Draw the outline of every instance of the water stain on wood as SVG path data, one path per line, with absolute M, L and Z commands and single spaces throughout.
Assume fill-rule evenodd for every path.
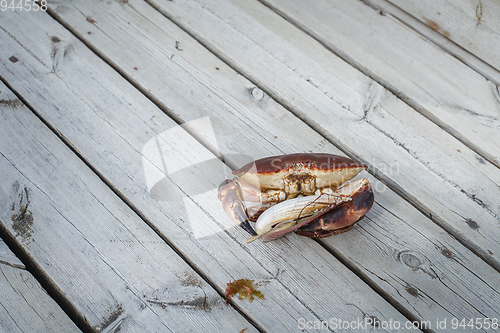
M 188 273 L 185 278 L 181 281 L 181 285 L 190 287 L 189 286 L 202 288 L 203 286 L 203 282 L 201 281 L 195 276 Z
M 438 23 L 435 22 L 426 18 L 424 18 L 426 24 L 431 28 L 436 31 L 437 31 L 447 38 L 450 37 L 450 33 L 447 31 L 441 28 Z
M 205 310 L 209 312 L 209 308 L 207 304 L 207 301 L 205 297 L 199 297 L 194 299 L 188 300 L 181 300 L 173 302 L 167 302 L 159 300 L 153 299 L 149 299 L 147 302 L 151 304 L 156 304 L 160 306 L 164 309 L 165 309 L 169 306 L 177 306 L 194 309 L 201 310 Z
M 151 305 L 155 305 L 168 310 L 169 307 L 181 307 L 187 309 L 211 312 L 215 307 L 222 306 L 221 301 L 219 297 L 214 298 L 207 295 L 203 287 L 204 283 L 195 276 L 187 274 L 185 278 L 180 281 L 180 286 L 177 284 L 171 285 L 161 289 L 156 290 L 149 295 L 144 295 L 146 302 Z

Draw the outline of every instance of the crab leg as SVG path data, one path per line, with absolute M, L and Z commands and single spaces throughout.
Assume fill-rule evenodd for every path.
M 218 189 L 218 197 L 222 202 L 222 206 L 227 215 L 235 222 L 244 229 L 252 235 L 256 235 L 254 229 L 250 225 L 246 213 L 245 208 L 240 198 L 238 186 L 234 180 L 224 180 L 220 185 Z

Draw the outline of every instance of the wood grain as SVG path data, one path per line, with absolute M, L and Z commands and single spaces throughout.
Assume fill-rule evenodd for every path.
M 74 307 L 93 330 L 106 332 L 122 330 L 157 332 L 200 331 L 206 329 L 212 331 L 238 331 L 246 327 L 250 331 L 257 331 L 243 317 L 230 307 L 225 306 L 223 298 L 208 284 L 129 208 L 69 149 L 21 102 L 0 107 L 0 127 L 4 137 L 0 144 L 0 174 L 2 181 L 0 185 L 0 221 L 11 239 L 15 239 L 49 281 L 58 294 Z M 54 328 L 58 331 L 74 330 L 74 325 L 56 311 L 52 318 L 50 312 L 54 305 L 41 312 L 39 319 L 33 318 L 45 304 L 52 304 L 47 295 L 37 301 L 36 288 L 30 294 L 27 286 L 18 286 L 19 292 L 5 288 L 5 292 L 26 296 L 24 306 L 33 308 L 17 326 L 22 331 L 33 319 L 35 324 Z M 36 281 L 24 272 L 18 272 L 1 266 L 5 283 L 14 283 L 25 275 L 36 286 Z M 4 85 L 0 84 L 2 100 L 19 101 Z M 17 301 L 11 296 L 2 303 L 4 311 L 11 312 Z M 18 319 L 12 313 L 7 319 Z
M 70 319 L 40 285 L 36 279 L 27 271 L 22 263 L 10 250 L 1 238 L 0 241 L 0 331 L 9 332 L 81 332 Z
M 500 175 L 498 169 L 399 99 L 393 94 L 334 55 L 321 45 L 258 2 L 216 2 L 207 0 L 178 2 L 156 1 L 159 9 L 236 68 L 250 78 L 325 137 L 350 155 L 364 161 L 377 176 L 499 270 L 500 264 L 495 254 L 500 248 L 496 236 L 498 229 L 500 207 L 495 197 L 500 183 Z M 342 13 L 342 5 L 337 12 L 331 4 L 298 9 L 301 5 L 297 1 L 293 16 L 300 11 L 302 20 L 314 17 L 325 26 L 321 31 L 333 36 L 336 32 L 324 22 L 338 22 L 359 15 L 352 7 L 348 15 Z M 358 54 L 364 53 L 360 44 L 348 43 L 350 33 L 343 27 L 338 28 L 344 32 L 342 45 L 351 45 L 357 49 Z M 369 68 L 376 69 L 381 60 L 373 58 Z M 405 54 L 406 46 L 400 45 L 396 52 Z M 365 23 L 357 21 L 356 25 L 359 30 L 369 32 L 362 29 Z M 443 59 L 443 66 L 458 64 Z M 412 79 L 420 73 L 413 73 L 403 77 Z M 362 16 L 371 17 L 365 8 Z M 341 2 L 347 7 L 355 2 Z M 487 140 L 493 140 L 497 136 L 491 135 Z M 363 35 L 355 38 L 361 42 Z M 388 58 L 382 62 L 394 62 Z M 485 84 L 484 78 L 476 77 Z M 282 6 L 291 6 L 291 1 Z M 490 99 L 493 105 L 498 101 Z M 431 66 L 436 63 L 425 62 Z
M 498 33 L 500 29 L 500 5 L 497 1 L 491 0 L 470 0 L 450 1 L 446 0 L 430 1 L 424 3 L 410 0 L 389 0 L 389 1 L 456 43 L 495 68 L 500 72 L 500 59 L 497 57 L 500 52 L 500 37 Z
M 0 239 L 0 264 L 2 264 L 10 266 L 14 268 L 22 269 L 26 269 L 23 263 L 12 252 L 1 238 Z
M 440 32 L 440 28 L 433 25 L 429 26 L 392 3 L 386 0 L 364 0 L 364 2 L 383 15 L 390 16 L 398 20 L 403 24 L 409 27 L 429 41 L 435 44 L 442 49 L 483 76 L 490 81 L 498 86 L 500 83 L 500 72 L 491 65 L 487 63 L 451 40 Z
M 112 124 L 99 131 L 94 129 L 101 121 L 86 111 L 87 123 L 80 121 L 81 111 L 64 115 L 63 120 L 47 111 L 42 114 L 76 148 L 132 203 L 190 257 L 200 257 L 199 267 L 216 281 L 238 278 L 248 272 L 266 286 L 266 302 L 276 294 L 287 298 L 288 306 L 272 298 L 271 312 L 265 303 L 258 314 L 244 304 L 237 304 L 256 321 L 265 327 L 275 324 L 273 316 L 281 316 L 281 320 L 285 329 L 295 330 L 299 316 L 308 320 L 329 319 L 338 311 L 345 311 L 350 319 L 362 316 L 347 299 L 359 297 L 357 290 L 345 295 L 344 290 L 352 290 L 338 275 L 348 276 L 329 254 L 317 248 L 314 242 L 291 236 L 274 243 L 247 245 L 243 243 L 246 235 L 238 229 L 232 229 L 212 191 L 202 194 L 196 193 L 185 179 L 173 178 L 193 199 L 185 201 L 189 216 L 172 212 L 173 203 L 159 203 L 149 199 L 140 170 L 133 163 L 149 152 L 141 148 L 141 144 L 150 142 L 153 125 L 162 142 L 173 142 L 164 148 L 169 160 L 187 159 L 182 165 L 209 160 L 213 156 L 199 147 L 156 110 L 143 106 L 139 112 L 135 101 L 131 107 L 114 99 L 107 101 L 88 91 L 91 87 L 76 86 L 73 90 L 86 92 L 86 102 L 95 105 L 104 121 Z M 233 164 L 238 164 L 238 153 L 249 151 L 256 157 L 295 151 L 320 151 L 340 153 L 335 147 L 248 82 L 149 7 L 130 1 L 126 7 L 112 2 L 106 10 L 81 2 L 59 3 L 55 9 L 61 19 L 70 26 L 95 49 L 138 86 L 164 104 L 167 111 L 186 121 L 184 127 L 206 140 L 205 145 L 218 148 L 224 152 L 224 159 Z M 482 311 L 494 317 L 498 302 L 498 294 L 490 291 L 498 279 L 497 273 L 415 209 L 369 175 L 377 191 L 377 205 L 360 227 L 360 233 L 339 235 L 324 243 L 331 251 L 344 258 L 349 266 L 367 279 L 377 291 L 389 297 L 403 312 L 421 320 L 459 316 L 482 315 Z M 40 110 L 58 108 L 68 102 L 40 98 L 45 92 L 30 92 L 28 80 L 16 85 L 17 89 Z M 219 162 L 192 169 L 190 175 L 202 188 L 207 181 L 216 187 L 221 172 Z M 74 85 L 79 69 L 71 62 L 59 68 L 58 75 Z M 141 55 L 142 62 L 131 58 L 111 41 L 127 37 L 132 48 L 129 52 Z M 117 157 L 87 146 L 89 138 L 103 147 L 110 147 L 106 143 L 113 142 Z M 190 82 L 190 88 L 178 94 L 171 92 L 170 82 Z M 209 117 L 217 134 L 211 135 L 206 122 L 197 123 L 190 120 L 200 116 Z M 290 294 L 313 312 L 306 314 L 292 303 Z M 163 167 L 160 160 L 155 167 L 168 174 L 169 168 L 179 170 L 176 163 Z M 112 77 L 98 62 L 90 61 L 85 67 L 96 68 Z M 215 98 L 220 101 L 221 109 L 204 109 Z M 253 146 L 248 137 L 270 138 L 260 142 L 261 146 Z M 32 69 L 22 73 L 29 77 L 42 73 Z M 131 29 L 123 31 L 119 22 L 130 22 Z M 450 294 L 448 286 L 457 284 L 457 294 Z M 187 95 L 194 108 L 183 107 Z M 114 137 L 115 132 L 128 141 L 124 144 Z M 58 33 L 58 38 L 69 43 L 72 39 Z M 143 152 L 143 156 L 134 159 L 134 150 Z M 83 59 L 87 52 L 78 47 L 78 53 Z M 195 77 L 206 86 L 202 88 L 190 77 Z M 327 310 L 343 300 L 343 307 Z M 164 62 L 165 54 L 177 62 Z M 447 304 L 460 304 L 448 312 Z M 187 73 L 179 70 L 177 63 L 188 69 Z M 117 105 L 121 105 L 120 118 L 116 116 Z M 88 24 L 86 17 L 92 17 L 96 23 Z M 49 79 L 50 87 L 61 87 Z M 294 307 L 293 314 L 284 316 L 281 308 L 289 314 Z M 96 77 L 95 71 L 90 71 L 88 77 Z M 15 72 L 10 79 L 23 76 Z M 135 96 L 128 88 L 125 95 Z M 188 152 L 197 153 L 177 154 L 178 150 Z M 116 169 L 122 170 L 127 176 L 122 176 Z M 77 129 L 67 126 L 77 123 Z M 41 48 L 37 54 L 47 53 Z M 471 284 L 475 292 L 468 292 Z M 179 136 L 173 141 L 172 133 Z M 433 272 L 440 272 L 438 279 Z
M 379 11 L 358 1 L 319 1 L 313 6 L 307 6 L 304 2 L 272 0 L 264 2 L 319 41 L 329 49 L 380 83 L 403 100 L 495 165 L 500 166 L 500 147 L 497 140 L 500 136 L 499 119 L 500 102 L 498 91 L 498 84 L 488 80 L 454 57 L 403 24 L 390 15 L 381 15 Z
M 237 300 L 232 302 L 262 330 L 284 332 L 296 330 L 300 318 L 319 321 L 336 317 L 348 320 L 374 316 L 382 320 L 405 321 L 405 317 L 317 243 L 299 238 L 285 239 L 278 243 L 269 245 L 259 244 L 250 248 L 244 243 L 248 235 L 230 221 L 222 210 L 214 190 L 224 175 L 222 163 L 196 140 L 163 113 L 118 74 L 98 58 L 61 26 L 42 13 L 32 13 L 28 22 L 17 22 L 16 16 L 2 21 L 1 38 L 9 45 L 1 53 L 0 59 L 7 59 L 5 52 L 14 53 L 19 61 L 13 63 L 7 60 L 2 62 L 2 69 L 8 81 L 75 151 L 127 202 L 167 240 L 222 293 L 229 281 L 243 277 L 254 279 L 265 296 L 265 301 L 246 302 Z M 121 298 L 127 296 L 132 299 L 121 307 L 130 306 L 130 326 L 153 326 L 157 322 L 136 314 L 138 303 L 128 289 L 121 287 L 125 296 L 113 295 L 112 299 L 98 299 L 103 311 L 96 312 L 88 294 L 70 296 L 80 305 L 92 323 L 102 323 L 99 313 L 108 313 L 119 306 Z M 192 311 L 187 312 L 188 319 L 167 307 L 166 314 L 159 308 L 164 325 L 181 325 L 182 320 L 188 320 L 185 327 L 199 323 L 211 331 L 228 331 L 220 326 L 243 323 L 236 318 L 221 322 L 217 319 L 232 313 L 227 310 L 204 312 L 198 316 Z M 146 183 L 145 167 L 162 171 L 183 196 L 177 201 L 166 200 L 160 201 L 150 196 Z M 193 166 L 188 172 L 170 175 L 154 157 L 142 152 L 151 140 L 160 142 L 161 154 L 174 163 L 174 169 L 187 164 Z M 119 232 L 104 238 L 105 230 L 91 231 L 91 224 L 101 223 L 103 229 L 115 227 L 101 217 L 78 226 L 94 237 L 115 240 L 119 243 L 130 244 Z M 127 268 L 129 263 L 123 260 L 108 264 L 116 271 L 126 270 L 128 279 L 149 279 L 167 281 L 144 269 Z M 173 255 L 141 253 L 131 255 L 136 263 L 145 260 L 171 260 Z M 190 93 L 198 84 L 181 94 L 171 93 L 170 98 L 199 102 Z M 98 279 L 108 281 L 95 291 L 113 290 L 114 276 L 108 271 L 108 277 Z M 98 253 L 104 257 L 121 254 L 121 250 L 109 246 Z M 313 280 L 323 288 L 313 290 L 303 287 Z M 70 210 L 71 214 L 86 215 L 77 207 Z M 69 258 L 64 261 L 64 267 L 74 267 Z M 136 229 L 147 227 L 138 221 L 133 224 Z M 120 215 L 120 224 L 133 219 Z M 163 263 L 158 268 L 165 274 L 169 274 Z M 139 237 L 134 229 L 129 232 L 129 237 Z M 183 82 L 184 75 L 170 78 Z M 148 290 L 144 294 L 154 297 L 154 290 Z M 85 285 L 79 291 L 94 290 Z M 88 206 L 87 200 L 79 200 L 84 207 Z M 91 190 L 97 184 L 86 184 Z M 133 294 L 143 295 L 142 289 Z M 293 259 L 300 253 L 300 261 Z M 89 257 L 90 262 L 100 258 Z M 205 192 L 195 192 L 203 187 Z M 29 244 L 45 244 L 42 241 Z M 356 304 L 354 308 L 345 304 Z

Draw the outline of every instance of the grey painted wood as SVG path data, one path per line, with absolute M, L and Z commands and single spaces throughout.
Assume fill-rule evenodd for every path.
M 296 237 L 271 244 L 258 243 L 251 247 L 246 244 L 247 233 L 233 225 L 222 210 L 215 189 L 224 176 L 222 163 L 196 140 L 164 114 L 112 69 L 95 56 L 80 42 L 49 16 L 42 13 L 30 13 L 28 22 L 15 15 L 2 18 L 0 35 L 6 46 L 1 50 L 2 71 L 8 81 L 75 151 L 79 154 L 128 202 L 217 287 L 219 292 L 223 292 L 228 281 L 241 278 L 253 278 L 266 297 L 265 301 L 250 302 L 234 300 L 234 304 L 264 330 L 276 332 L 300 331 L 299 320 L 319 321 L 334 318 L 353 321 L 374 316 L 380 320 L 405 322 L 406 318 L 316 242 Z M 168 263 L 176 257 L 162 252 L 163 243 L 133 241 L 151 231 L 126 208 L 103 209 L 94 201 L 117 200 L 87 169 L 77 168 L 79 162 L 65 155 L 56 158 L 65 162 L 64 170 L 50 171 L 55 176 L 61 175 L 75 186 L 88 188 L 96 198 L 83 199 L 73 208 L 73 200 L 56 188 L 49 196 L 63 212 L 71 215 L 67 220 L 76 223 L 71 216 L 82 217 L 75 230 L 71 224 L 57 228 L 57 240 L 67 233 L 83 234 L 85 242 L 75 242 L 86 255 L 77 266 L 73 255 L 67 255 L 57 268 L 64 270 L 79 266 L 92 267 L 90 263 L 96 261 L 96 266 L 84 275 L 99 276 L 100 287 L 83 285 L 78 291 L 65 290 L 94 326 L 115 327 L 120 324 L 131 329 L 143 326 L 149 331 L 164 325 L 177 332 L 176 325 L 184 325 L 188 330 L 205 326 L 208 331 L 233 331 L 244 324 L 228 307 L 219 308 L 221 300 L 212 296 L 209 287 L 191 288 L 214 300 L 216 309 L 207 312 L 176 306 L 163 308 L 163 289 L 170 282 L 182 290 L 182 272 L 172 275 L 173 269 L 186 270 L 185 263 Z M 147 182 L 158 169 L 174 190 L 180 192 L 180 199 L 152 197 L 148 191 Z M 182 94 L 170 93 L 169 98 L 198 103 L 210 103 L 210 97 L 200 99 L 200 76 Z M 33 224 L 32 236 L 40 237 L 56 230 Z M 109 299 L 88 296 L 89 289 L 94 293 L 114 292 Z M 43 177 L 35 184 L 47 192 L 51 186 Z M 171 80 L 188 85 L 187 76 L 170 76 Z M 85 209 L 100 209 L 95 217 L 86 217 Z M 99 270 L 105 264 L 112 268 L 104 277 Z M 142 267 L 134 268 L 133 263 L 157 269 L 162 275 Z M 42 240 L 27 245 L 56 246 Z M 145 314 L 150 311 L 158 313 L 159 322 Z M 26 157 L 18 152 L 25 150 L 14 147 L 13 156 Z M 37 170 L 44 164 L 41 157 L 35 161 Z M 43 255 L 44 251 L 33 248 L 33 255 Z M 115 279 L 121 278 L 131 282 L 125 286 Z M 153 286 L 144 286 L 141 280 L 152 281 Z M 315 282 L 320 288 L 309 289 L 311 281 Z M 216 94 L 210 96 L 228 107 Z M 115 231 L 122 223 L 128 230 Z M 114 319 L 111 326 L 106 320 L 106 315 Z M 190 166 L 186 173 L 174 172 Z M 43 142 L 47 149 L 56 144 Z M 144 253 L 135 245 L 147 247 Z M 67 274 L 63 273 L 54 275 L 61 279 Z M 304 327 L 309 331 L 316 331 L 315 327 Z M 156 260 L 161 262 L 156 267 L 151 262 Z M 37 196 L 43 196 L 43 192 L 36 190 Z M 108 263 L 115 256 L 122 258 Z M 13 141 L 22 145 L 22 139 Z M 157 296 L 162 304 L 154 302 Z M 218 320 L 227 317 L 227 323 Z M 25 163 L 15 163 L 20 168 Z M 151 304 L 142 309 L 141 304 Z
M 338 58 L 321 45 L 258 2 L 183 1 L 173 2 L 157 0 L 158 8 L 232 65 L 266 90 L 324 136 L 350 154 L 370 165 L 371 170 L 398 192 L 499 270 L 500 266 L 496 253 L 500 253 L 500 244 L 497 238 L 500 208 L 496 198 L 500 182 L 499 169 L 491 164 L 375 82 Z M 331 3 L 298 9 L 302 4 L 297 2 L 289 13 L 315 24 L 323 23 L 322 33 L 335 37 L 337 33 L 325 23 L 331 21 L 338 25 L 341 18 L 366 17 L 367 23 L 373 10 L 360 3 L 360 12 L 350 7 L 358 2 L 341 2 L 349 8 L 349 15 L 343 14 L 341 5 L 337 12 Z M 361 44 L 349 43 L 353 38 L 343 26 L 342 44 L 356 48 L 357 55 L 374 53 L 362 51 L 362 38 L 371 39 L 363 18 L 355 27 L 369 35 L 354 35 Z M 444 56 L 442 66 L 460 66 L 448 56 Z M 375 70 L 383 57 L 378 60 L 374 58 L 369 67 Z M 388 56 L 394 57 L 395 47 L 386 49 Z M 401 45 L 396 51 L 406 53 L 406 46 Z M 290 1 L 279 5 L 288 8 L 294 3 Z M 413 80 L 413 73 L 399 77 Z M 479 81 L 488 86 L 482 77 L 475 76 Z M 494 141 L 497 136 L 491 134 L 487 139 Z M 496 100 L 490 99 L 491 105 L 495 107 Z M 431 67 L 436 63 L 425 62 Z
M 74 7 L 61 3 L 55 8 L 57 13 L 83 37 L 110 61 L 139 85 L 150 91 L 152 98 L 161 101 L 181 119 L 188 121 L 184 127 L 205 140 L 205 145 L 222 151 L 226 160 L 237 165 L 239 159 L 230 153 L 249 151 L 256 157 L 287 152 L 312 150 L 339 153 L 337 149 L 240 76 L 207 52 L 185 34 L 148 7 L 130 0 L 126 7 L 111 2 L 109 9 L 73 2 Z M 328 254 L 317 249 L 314 242 L 291 236 L 274 243 L 247 245 L 243 243 L 246 235 L 238 229 L 233 229 L 221 209 L 213 190 L 201 195 L 191 190 L 192 200 L 184 200 L 191 215 L 174 215 L 164 206 L 149 200 L 141 174 L 127 152 L 134 148 L 153 160 L 137 142 L 150 142 L 152 135 L 141 134 L 141 121 L 129 116 L 137 113 L 140 120 L 145 110 L 124 106 L 121 117 L 115 116 L 116 100 L 104 101 L 95 96 L 99 89 L 78 86 L 78 90 L 91 91 L 85 94 L 111 125 L 100 131 L 94 129 L 99 122 L 93 117 L 82 124 L 79 111 L 59 117 L 45 111 L 44 116 L 108 178 L 110 182 L 186 252 L 202 258 L 201 268 L 219 281 L 242 277 L 230 272 L 234 267 L 243 272 L 247 269 L 224 254 L 237 255 L 257 277 L 266 276 L 252 261 L 257 260 L 269 269 L 265 280 L 286 286 L 286 292 L 280 286 L 265 290 L 266 302 L 275 292 L 286 298 L 289 292 L 315 312 L 302 317 L 308 320 L 329 319 L 334 311 L 325 309 L 337 301 L 345 286 L 341 280 L 329 281 L 343 271 Z M 498 300 L 496 289 L 499 274 L 452 238 L 415 209 L 371 177 L 377 191 L 377 205 L 356 231 L 325 240 L 325 244 L 404 310 L 421 320 L 450 319 L 455 316 L 496 315 Z M 151 111 L 147 124 L 157 124 L 157 131 L 168 143 L 174 133 L 185 139 L 163 147 L 169 160 L 166 167 L 156 164 L 164 172 L 213 157 L 194 143 L 177 127 L 155 111 Z M 54 95 L 42 89 L 32 94 L 28 81 L 15 86 L 41 110 L 41 105 L 50 105 L 46 109 L 60 108 L 68 102 L 39 98 L 45 94 Z M 121 159 L 95 150 L 96 144 L 86 148 L 88 137 L 106 147 L 115 130 L 130 142 L 114 150 Z M 221 171 L 205 163 L 203 170 L 194 168 L 191 177 L 197 175 L 208 176 L 213 189 L 218 183 Z M 76 81 L 66 67 L 78 72 L 73 61 L 58 69 L 58 75 L 76 86 Z M 174 93 L 170 82 L 187 82 L 193 94 Z M 187 161 L 170 164 L 180 158 L 174 151 L 185 148 L 186 153 L 196 149 L 197 154 L 187 154 Z M 297 307 L 296 317 L 292 320 L 281 317 L 291 331 L 296 328 L 301 308 Z M 129 54 L 110 40 L 128 40 Z M 344 311 L 354 318 L 361 315 L 346 302 Z M 222 101 L 219 108 L 205 108 L 215 98 Z M 267 313 L 262 312 L 255 316 L 259 320 L 273 320 Z M 86 67 L 108 72 L 91 60 Z M 192 248 L 194 243 L 215 258 L 211 258 Z M 243 302 L 240 307 L 252 316 L 255 312 Z M 72 39 L 58 34 L 58 38 L 76 47 Z M 252 146 L 252 137 L 269 139 L 257 142 L 263 146 Z M 131 29 L 124 30 L 118 22 L 130 22 Z M 177 68 L 177 63 L 188 69 L 189 76 Z M 116 172 L 117 166 L 126 171 L 126 178 Z M 210 88 L 207 93 L 198 85 L 197 80 Z M 176 63 L 165 62 L 165 54 L 175 59 Z M 204 220 L 207 213 L 214 218 L 213 224 Z M 228 240 L 221 234 L 225 228 L 232 239 Z M 88 53 L 79 47 L 78 54 L 83 58 Z M 198 117 L 209 117 L 210 122 L 198 121 Z M 172 176 L 183 187 L 186 181 Z M 196 177 L 199 187 L 207 181 Z M 171 223 L 183 224 L 184 231 Z M 209 133 L 212 124 L 217 134 Z M 49 81 L 51 87 L 60 87 L 56 83 Z M 77 122 L 77 129 L 67 125 Z M 144 60 L 131 57 L 131 52 Z M 46 54 L 42 47 L 37 54 Z M 87 17 L 91 17 L 94 23 L 87 22 Z M 92 70 L 89 77 L 97 77 Z M 457 293 L 448 293 L 452 287 Z M 203 221 L 193 226 L 195 220 Z M 37 43 L 29 43 L 33 49 Z M 278 315 L 280 309 L 272 309 Z

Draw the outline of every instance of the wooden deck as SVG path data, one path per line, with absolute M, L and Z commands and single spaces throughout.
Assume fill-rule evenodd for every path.
M 0 16 L 0 332 L 324 332 L 500 332 L 500 4 L 494 0 L 351 0 L 146 0 L 49 0 L 48 11 L 5 8 Z M 317 241 L 292 234 L 276 241 L 245 243 L 249 235 L 230 221 L 217 198 L 216 187 L 231 171 L 254 159 L 297 152 L 323 152 L 346 155 L 370 166 L 362 175 L 372 182 L 377 200 L 371 212 L 350 232 Z M 223 297 L 227 282 L 242 278 L 251 279 L 266 298 L 250 302 L 234 298 L 226 305 Z

